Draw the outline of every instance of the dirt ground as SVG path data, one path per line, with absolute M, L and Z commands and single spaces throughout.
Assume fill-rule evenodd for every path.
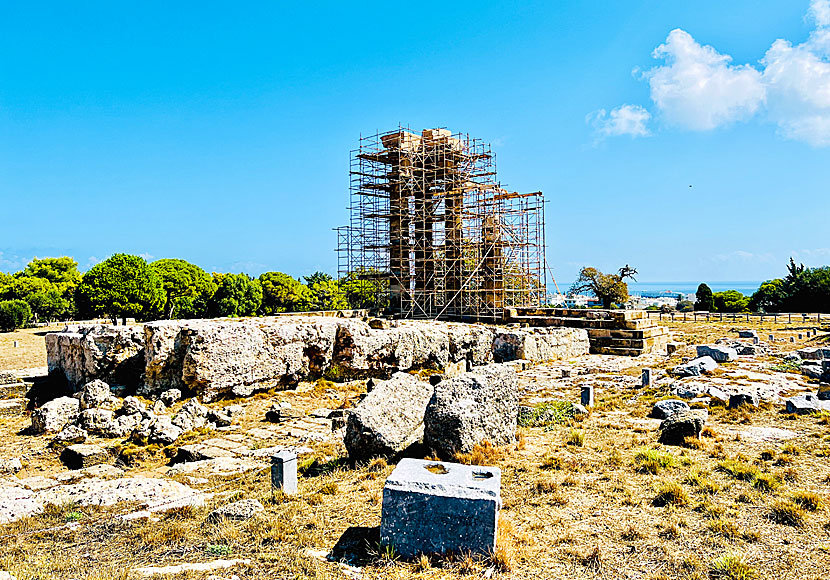
M 134 567 L 239 558 L 251 560 L 228 572 L 184 573 L 175 578 L 237 577 L 247 578 L 453 578 L 458 577 L 688 579 L 824 579 L 830 567 L 830 414 L 788 416 L 779 405 L 765 404 L 753 411 L 711 407 L 703 438 L 682 448 L 656 444 L 658 421 L 647 417 L 655 401 L 669 396 L 668 384 L 650 390 L 638 387 L 641 367 L 666 368 L 680 363 L 688 348 L 671 356 L 621 357 L 595 356 L 531 368 L 520 375 L 526 404 L 554 396 L 578 402 L 580 387 L 587 382 L 596 385 L 596 406 L 586 420 L 519 429 L 516 444 L 499 448 L 485 446 L 458 460 L 501 467 L 503 503 L 497 551 L 487 559 L 462 555 L 405 562 L 377 545 L 383 483 L 395 465 L 382 461 L 350 466 L 341 443 L 314 444 L 313 461 L 304 462 L 297 496 L 272 495 L 268 471 L 199 483 L 214 494 L 204 507 L 181 509 L 155 519 L 125 521 L 116 517 L 127 509 L 55 506 L 44 514 L 0 527 L 0 568 L 15 573 L 19 580 L 58 578 L 134 578 Z M 355 404 L 365 385 L 361 382 L 335 384 L 323 381 L 294 390 L 261 394 L 245 400 L 241 430 L 264 425 L 264 411 L 274 402 L 285 401 L 302 410 Z M 49 438 L 22 435 L 30 420 L 24 415 L 0 421 L 0 437 L 7 444 L 4 453 L 27 457 L 20 477 L 63 471 L 55 452 L 44 451 Z M 769 356 L 721 365 L 717 378 L 740 381 L 754 371 L 812 386 L 799 375 L 773 368 L 781 359 Z M 262 516 L 247 522 L 209 523 L 205 518 L 213 507 L 238 498 L 258 498 L 267 508 Z M 1 335 L 0 368 L 45 365 L 40 332 L 22 331 L 27 346 L 9 355 L 6 335 Z M 669 326 L 691 345 L 735 336 L 735 324 L 675 322 Z M 826 336 L 789 343 L 803 329 L 765 324 L 759 332 L 786 339 L 771 346 L 774 355 L 804 346 L 828 343 Z M 126 474 L 160 474 L 172 450 L 147 449 Z M 564 365 L 580 370 L 565 378 L 555 371 Z M 767 435 L 771 426 L 793 436 L 785 439 Z M 328 554 L 348 562 L 348 567 L 325 559 Z M 100 440 L 108 446 L 127 446 L 126 442 Z M 195 434 L 193 440 L 212 436 Z

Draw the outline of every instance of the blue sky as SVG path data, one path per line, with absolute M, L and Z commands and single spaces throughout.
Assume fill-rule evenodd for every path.
M 811 266 L 830 264 L 830 0 L 654 2 L 539 2 L 510 6 L 504 2 L 336 3 L 21 3 L 5 3 L 0 18 L 0 271 L 17 271 L 33 256 L 73 255 L 84 269 L 116 252 L 189 259 L 210 271 L 283 271 L 296 275 L 336 270 L 334 227 L 347 222 L 349 152 L 361 135 L 403 124 L 416 128 L 443 126 L 491 141 L 497 154 L 500 179 L 512 189 L 546 193 L 548 260 L 560 284 L 571 282 L 582 264 L 612 270 L 628 262 L 640 270 L 640 280 L 757 280 L 783 275 L 789 255 Z

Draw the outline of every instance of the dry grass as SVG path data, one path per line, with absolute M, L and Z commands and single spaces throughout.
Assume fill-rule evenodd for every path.
M 707 449 L 670 449 L 656 445 L 656 432 L 643 425 L 651 405 L 648 395 L 632 399 L 632 388 L 614 383 L 623 373 L 613 372 L 601 390 L 615 405 L 597 409 L 574 429 L 584 435 L 583 445 L 566 445 L 572 426 L 567 424 L 521 429 L 522 442 L 500 448 L 483 445 L 465 459 L 471 463 L 487 462 L 502 468 L 502 501 L 497 549 L 485 558 L 463 555 L 451 558 L 425 557 L 409 562 L 380 551 L 363 563 L 363 579 L 477 578 L 493 567 L 495 576 L 520 580 L 535 578 L 735 578 L 793 578 L 817 580 L 830 566 L 828 514 L 824 511 L 830 487 L 830 464 L 817 454 L 828 445 L 826 426 L 811 416 L 788 418 L 774 409 L 752 411 L 752 425 L 787 428 L 800 434 L 790 444 L 758 443 L 734 433 L 744 428 L 738 416 L 712 409 L 705 434 Z M 77 529 L 8 538 L 0 559 L 0 568 L 14 572 L 21 580 L 79 578 L 128 580 L 129 570 L 140 565 L 165 565 L 222 558 L 251 558 L 251 565 L 221 573 L 222 577 L 339 580 L 345 577 L 338 564 L 308 554 L 307 549 L 327 554 L 349 528 L 379 526 L 384 479 L 393 466 L 382 460 L 356 466 L 343 465 L 343 445 L 310 443 L 317 466 L 330 465 L 323 471 L 311 469 L 301 478 L 298 495 L 271 494 L 267 474 L 252 475 L 227 484 L 211 479 L 217 490 L 263 501 L 265 513 L 249 522 L 204 523 L 208 512 L 231 496 L 217 496 L 204 507 L 168 513 L 160 522 L 143 521 L 98 523 L 99 509 L 58 505 L 46 515 L 0 526 L 0 535 L 37 531 L 79 516 Z M 331 383 L 313 385 L 305 392 L 288 391 L 244 399 L 250 418 L 238 431 L 262 426 L 260 417 L 275 398 L 303 410 L 355 403 L 361 388 Z M 8 453 L 30 457 L 19 477 L 61 470 L 56 454 L 33 454 L 46 446 L 47 438 L 16 436 L 29 419 L 9 417 L 0 426 Z M 570 400 L 578 400 L 580 375 L 569 381 L 532 378 L 539 399 L 561 390 Z M 164 472 L 164 449 L 136 452 L 130 474 L 158 474 Z M 640 367 L 664 368 L 677 364 L 680 355 L 651 362 L 604 359 Z M 781 484 L 775 491 L 760 490 L 759 476 L 776 478 Z M 700 337 L 728 336 L 729 327 L 703 328 Z M 794 509 L 801 511 L 800 525 L 788 525 L 782 515 Z M 667 501 L 663 508 L 650 505 L 657 495 Z M 670 479 L 665 489 L 659 477 Z M 746 550 L 739 556 L 726 550 Z M 651 397 L 668 394 L 654 390 Z
M 468 465 L 495 466 L 506 457 L 506 449 L 495 446 L 490 442 L 486 440 L 479 444 L 476 444 L 469 453 L 457 453 L 454 458 L 457 462 Z
M 0 332 L 0 370 L 29 368 L 46 366 L 45 334 L 50 331 L 62 330 L 65 325 L 61 324 L 48 327 L 27 329 L 23 329 L 12 332 Z M 18 341 L 18 348 L 14 347 L 14 341 Z
M 634 462 L 640 471 L 652 474 L 657 474 L 666 469 L 676 466 L 677 460 L 675 456 L 667 452 L 660 449 L 639 449 L 634 456 Z

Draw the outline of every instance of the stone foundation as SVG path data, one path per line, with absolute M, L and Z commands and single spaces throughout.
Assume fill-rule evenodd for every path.
M 586 330 L 563 328 L 514 331 L 485 325 L 426 321 L 401 321 L 387 329 L 375 329 L 361 319 L 312 316 L 160 321 L 126 327 L 102 325 L 68 327 L 66 331 L 46 335 L 49 371 L 65 378 L 74 390 L 95 379 L 134 388 L 142 395 L 155 396 L 173 387 L 208 401 L 228 396 L 247 396 L 258 390 L 324 377 L 339 379 L 376 377 L 387 378 L 396 372 L 426 368 L 442 371 L 463 363 L 478 366 L 493 362 L 495 351 L 499 360 L 523 358 L 536 362 L 579 356 L 588 353 L 588 336 Z

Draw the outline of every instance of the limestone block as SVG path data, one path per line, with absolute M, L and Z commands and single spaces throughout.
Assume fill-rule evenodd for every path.
M 344 442 L 351 458 L 360 459 L 376 456 L 389 456 L 400 452 L 422 439 L 424 430 L 424 417 L 427 406 L 435 390 L 431 384 L 406 373 L 396 373 L 389 381 L 376 381 L 372 390 L 355 408 L 348 411 Z
M 422 554 L 467 553 L 489 555 L 495 548 L 498 514 L 501 504 L 500 485 L 501 471 L 494 467 L 482 467 L 414 459 L 403 459 L 385 482 L 383 494 L 380 540 L 383 545 L 389 545 L 404 558 L 412 558 Z
M 495 445 L 509 444 L 514 441 L 518 412 L 518 378 L 514 369 L 508 365 L 494 364 L 475 368 L 469 372 L 439 383 L 435 387 L 435 391 L 427 406 L 424 418 L 424 444 L 449 458 L 459 452 L 469 452 L 475 444 L 486 440 Z
M 689 405 L 684 401 L 673 399 L 658 401 L 654 406 L 651 413 L 651 416 L 658 419 L 666 419 L 677 413 L 689 411 L 690 409 Z
M 64 449 L 60 457 L 61 460 L 68 469 L 80 469 L 107 462 L 110 460 L 110 456 L 106 450 L 96 445 L 78 444 L 74 444 Z
M 706 372 L 710 372 L 716 369 L 718 365 L 716 361 L 711 357 L 707 356 L 703 356 L 692 360 L 686 363 L 677 366 L 672 369 L 672 374 L 679 377 L 692 376 L 700 376 Z
M 696 347 L 698 357 L 710 357 L 717 362 L 725 362 L 735 360 L 738 356 L 737 351 L 733 348 L 721 345 L 700 345 Z

